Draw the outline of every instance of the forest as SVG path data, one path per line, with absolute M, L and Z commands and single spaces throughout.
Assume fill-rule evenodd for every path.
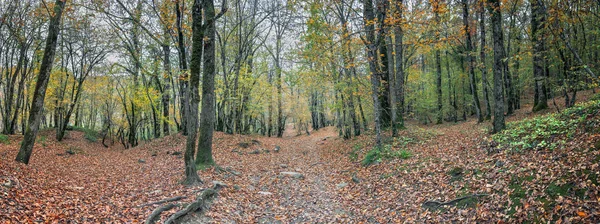
M 600 0 L 575 0 L 0 0 L 0 219 L 3 223 L 57 222 L 62 223 L 406 223 L 474 222 L 479 223 L 600 223 L 600 94 L 598 90 L 600 67 Z

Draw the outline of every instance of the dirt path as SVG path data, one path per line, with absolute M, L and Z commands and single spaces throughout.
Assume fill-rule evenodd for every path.
M 337 135 L 332 128 L 328 128 L 313 133 L 309 136 L 286 137 L 282 138 L 257 138 L 262 143 L 256 147 L 234 155 L 247 158 L 231 158 L 232 164 L 221 163 L 225 166 L 230 165 L 233 169 L 245 170 L 240 177 L 230 178 L 234 185 L 233 189 L 226 193 L 215 204 L 209 213 L 213 212 L 222 214 L 220 210 L 230 207 L 233 213 L 221 220 L 225 222 L 236 220 L 244 220 L 262 223 L 270 223 L 280 221 L 298 223 L 335 221 L 337 216 L 343 215 L 345 211 L 339 202 L 340 200 L 335 192 L 339 183 L 334 183 L 332 175 L 337 173 L 331 163 L 323 158 L 323 144 Z M 281 175 L 281 172 L 296 172 L 303 175 L 303 178 L 297 178 Z M 256 149 L 260 150 L 260 154 L 246 154 Z M 280 152 L 276 153 L 272 150 L 276 146 L 280 146 Z M 270 149 L 269 154 L 262 149 Z M 239 201 L 243 197 L 244 201 Z

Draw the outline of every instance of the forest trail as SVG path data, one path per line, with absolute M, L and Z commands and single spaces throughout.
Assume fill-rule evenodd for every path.
M 223 222 L 244 219 L 261 223 L 272 223 L 277 221 L 311 223 L 335 220 L 335 216 L 343 216 L 346 212 L 337 195 L 338 184 L 347 185 L 347 183 L 334 182 L 334 176 L 339 174 L 339 168 L 326 158 L 323 145 L 327 144 L 337 137 L 337 133 L 333 127 L 328 127 L 307 135 L 292 136 L 288 134 L 283 138 L 260 138 L 261 146 L 271 147 L 268 153 L 258 146 L 260 154 L 244 155 L 252 158 L 236 160 L 232 159 L 231 167 L 239 167 L 245 170 L 241 177 L 242 181 L 238 180 L 234 182 L 241 182 L 239 191 L 221 198 L 208 213 L 223 214 L 222 210 L 233 207 L 231 216 L 218 221 Z M 301 179 L 283 175 L 280 172 L 295 172 L 302 175 Z M 279 145 L 282 150 L 276 154 L 272 149 Z M 246 200 L 237 200 L 242 196 Z
M 527 217 L 525 212 L 529 203 L 533 206 L 539 196 L 521 194 L 522 199 L 514 199 L 513 192 L 518 192 L 517 183 L 536 192 L 547 192 L 547 187 L 562 180 L 571 170 L 569 163 L 593 168 L 594 158 L 600 158 L 600 151 L 588 153 L 567 148 L 550 151 L 534 151 L 521 154 L 489 154 L 480 146 L 488 137 L 489 124 L 478 124 L 473 119 L 463 122 L 426 126 L 410 121 L 396 139 L 384 134 L 383 141 L 395 150 L 405 150 L 411 155 L 406 158 L 384 159 L 367 166 L 361 164 L 372 148 L 372 132 L 347 140 L 341 139 L 333 126 L 295 136 L 291 127 L 283 138 L 267 137 L 256 135 L 230 135 L 219 132 L 215 133 L 213 149 L 215 160 L 221 169 L 210 168 L 198 171 L 204 184 L 190 187 L 180 184 L 184 174 L 182 154 L 186 137 L 178 134 L 147 142 L 131 149 L 124 149 L 117 144 L 105 149 L 100 143 L 87 140 L 82 132 L 71 131 L 63 142 L 55 142 L 53 130 L 43 131 L 37 141 L 30 166 L 14 162 L 21 136 L 9 136 L 9 143 L 0 145 L 0 221 L 26 223 L 38 221 L 128 223 L 144 220 L 158 205 L 139 207 L 144 204 L 178 196 L 188 197 L 174 203 L 181 204 L 191 202 L 200 191 L 212 186 L 214 180 L 229 185 L 222 189 L 206 213 L 194 217 L 202 222 L 223 223 L 381 223 L 406 222 L 410 223 L 439 222 L 489 222 L 506 219 L 505 213 L 515 207 L 515 220 Z M 444 202 L 466 195 L 483 193 L 490 195 L 467 203 L 468 208 L 450 207 L 439 211 L 423 209 L 423 203 L 432 200 Z M 523 108 L 507 119 L 515 121 L 536 115 Z M 573 146 L 588 147 L 596 137 L 584 135 Z M 581 214 L 572 212 L 580 205 L 562 203 L 565 214 Z M 586 176 L 569 176 L 574 183 L 584 183 Z M 302 178 L 287 176 L 281 172 L 294 172 L 301 174 Z M 537 177 L 529 174 L 538 171 L 551 172 Z M 174 209 L 162 214 L 162 220 L 174 213 Z M 558 178 L 548 180 L 545 176 L 553 176 Z M 278 145 L 281 151 L 274 152 Z

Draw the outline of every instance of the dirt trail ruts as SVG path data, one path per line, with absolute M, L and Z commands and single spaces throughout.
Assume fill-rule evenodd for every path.
M 337 135 L 333 128 L 325 128 L 307 135 L 279 138 L 258 138 L 261 143 L 259 148 L 270 149 L 280 145 L 281 151 L 276 153 L 271 150 L 267 153 L 261 150 L 261 154 L 235 154 L 246 158 L 232 159 L 233 164 L 222 164 L 245 170 L 240 177 L 232 178 L 233 183 L 238 183 L 233 191 L 224 194 L 210 210 L 222 214 L 219 209 L 231 209 L 233 213 L 219 221 L 250 220 L 261 223 L 271 223 L 280 221 L 287 222 L 298 222 L 307 223 L 335 221 L 338 216 L 346 214 L 336 193 L 337 183 L 332 182 L 334 174 L 338 173 L 329 161 L 322 159 L 322 145 L 327 144 Z M 281 175 L 281 172 L 296 172 L 302 174 L 304 178 L 297 178 Z M 247 201 L 238 201 L 237 198 L 244 199 Z

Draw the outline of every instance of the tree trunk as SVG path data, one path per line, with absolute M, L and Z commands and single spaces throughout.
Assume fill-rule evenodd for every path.
M 504 49 L 502 18 L 499 0 L 489 0 L 489 9 L 491 16 L 493 42 L 494 60 L 493 68 L 494 86 L 494 99 L 495 101 L 493 125 L 493 132 L 497 133 L 501 131 L 505 128 L 503 93 L 502 76 L 503 78 L 503 69 Z
M 404 81 L 405 77 L 404 72 L 404 51 L 403 40 L 404 32 L 402 28 L 403 6 L 403 0 L 397 0 L 396 5 L 396 10 L 398 17 L 399 24 L 396 25 L 394 32 L 395 36 L 394 40 L 395 44 L 395 87 L 396 113 L 397 124 L 398 128 L 403 128 L 404 126 L 403 111 L 404 113 Z
M 199 0 L 195 0 L 192 9 L 192 36 L 193 42 L 191 59 L 190 76 L 188 90 L 188 100 L 190 104 L 186 113 L 188 117 L 187 120 L 187 131 L 186 148 L 184 156 L 186 171 L 185 170 L 186 178 L 184 183 L 188 185 L 200 183 L 201 181 L 197 174 L 196 165 L 194 161 L 194 154 L 196 145 L 198 126 L 198 108 L 200 99 L 199 95 L 200 69 L 203 52 L 203 39 L 205 36 L 206 28 L 202 24 L 202 15 L 203 1 Z
M 164 73 L 163 77 L 164 81 L 164 85 L 162 93 L 162 100 L 161 98 L 163 108 L 163 112 L 162 116 L 163 122 L 163 135 L 166 136 L 170 134 L 169 122 L 170 114 L 169 116 L 170 93 L 170 81 L 172 74 L 171 75 L 170 58 L 170 46 L 168 37 L 169 35 L 167 28 L 165 26 L 164 30 L 165 36 L 165 44 L 162 46 L 163 50 L 163 65 Z
M 29 162 L 37 134 L 43 111 L 45 95 L 52 68 L 56 50 L 57 40 L 60 29 L 60 22 L 64 7 L 65 7 L 66 1 L 56 0 L 54 8 L 54 14 L 50 20 L 44 53 L 40 67 L 40 71 L 37 80 L 30 112 L 27 129 L 18 154 L 15 161 L 28 164 Z
M 479 26 L 480 30 L 480 57 L 481 63 L 480 67 L 481 71 L 482 85 L 484 98 L 484 102 L 486 107 L 486 111 L 484 117 L 485 120 L 491 120 L 491 107 L 489 95 L 489 89 L 487 83 L 488 78 L 487 77 L 486 54 L 486 35 L 485 18 L 486 12 L 485 14 L 484 0 L 480 0 L 480 14 L 479 12 L 480 20 Z
M 463 23 L 465 31 L 467 58 L 469 76 L 471 93 L 472 93 L 473 101 L 477 117 L 478 117 L 478 123 L 483 122 L 483 118 L 480 105 L 477 88 L 477 84 L 475 74 L 475 61 L 473 57 L 473 47 L 471 35 L 471 30 L 469 24 L 470 24 L 469 19 L 469 15 L 468 0 L 462 0 L 463 12 Z
M 227 10 L 226 5 L 226 1 L 223 2 L 223 7 L 220 14 L 216 17 L 213 0 L 203 0 L 203 2 L 205 21 L 203 27 L 205 28 L 204 33 L 203 66 L 202 99 L 202 106 L 200 124 L 201 128 L 199 138 L 198 149 L 196 157 L 196 165 L 214 165 L 212 153 L 213 134 L 215 119 L 215 47 L 215 37 L 216 33 L 215 20 L 222 15 Z
M 180 115 L 181 121 L 180 130 L 182 133 L 182 135 L 187 135 L 187 119 L 186 112 L 189 110 L 188 105 L 187 95 L 188 83 L 189 73 L 188 75 L 187 57 L 182 26 L 183 15 L 180 7 L 186 4 L 180 4 L 180 0 L 176 0 L 175 4 L 176 18 L 177 30 L 178 36 L 177 41 L 179 52 L 179 57 L 180 71 L 179 82 L 180 104 Z
M 533 67 L 535 91 L 534 99 L 533 112 L 536 112 L 548 108 L 547 99 L 545 92 L 546 88 L 546 82 L 547 74 L 545 74 L 545 63 L 544 58 L 545 44 L 543 30 L 545 19 L 545 13 L 543 10 L 543 6 L 539 5 L 537 0 L 530 0 L 531 8 L 531 23 L 533 51 Z
M 442 90 L 442 76 L 441 61 L 440 50 L 435 46 L 435 56 L 436 78 L 436 82 L 437 104 L 437 117 L 436 124 L 442 124 L 443 113 Z M 440 6 L 440 1 L 433 1 L 434 19 L 437 27 L 439 28 L 441 24 L 440 15 L 439 16 Z M 440 39 L 439 30 L 435 35 L 435 39 L 438 40 Z

